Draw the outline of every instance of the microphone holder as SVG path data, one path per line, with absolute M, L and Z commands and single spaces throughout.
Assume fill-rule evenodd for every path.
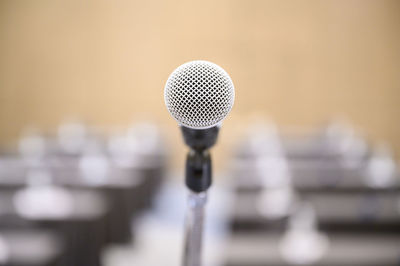
M 210 154 L 208 150 L 216 143 L 219 130 L 218 126 L 206 129 L 192 129 L 182 126 L 181 129 L 185 142 L 190 148 L 186 158 L 185 175 L 185 183 L 189 190 L 188 203 L 188 209 L 186 214 L 183 262 L 183 266 L 201 266 L 202 244 L 204 209 L 207 199 L 207 189 L 212 185 L 212 166 Z

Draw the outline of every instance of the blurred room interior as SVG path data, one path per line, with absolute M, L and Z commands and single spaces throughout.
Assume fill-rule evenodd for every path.
M 200 59 L 217 63 L 229 73 L 235 85 L 236 95 L 234 107 L 225 121 L 216 146 L 212 152 L 215 168 L 215 184 L 210 193 L 205 242 L 206 265 L 242 266 L 289 265 L 398 265 L 400 257 L 400 176 L 397 169 L 400 156 L 400 2 L 395 0 L 303 1 L 222 0 L 188 1 L 133 0 L 98 1 L 2 0 L 0 4 L 0 247 L 0 265 L 24 266 L 39 265 L 75 266 L 172 265 L 180 264 L 185 196 L 183 181 L 183 166 L 186 150 L 178 127 L 165 108 L 163 90 L 169 74 L 184 62 Z M 310 238 L 302 238 L 305 230 Z

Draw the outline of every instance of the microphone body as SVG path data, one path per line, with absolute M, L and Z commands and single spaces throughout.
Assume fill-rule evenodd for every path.
M 174 70 L 167 80 L 164 91 L 165 104 L 169 112 L 180 125 L 184 140 L 186 144 L 190 149 L 186 159 L 185 176 L 185 182 L 188 188 L 194 192 L 202 192 L 207 190 L 210 186 L 212 182 L 212 169 L 211 158 L 208 150 L 216 143 L 220 126 L 232 108 L 234 101 L 235 92 L 232 80 L 224 69 L 213 63 L 206 61 L 199 60 L 186 63 Z

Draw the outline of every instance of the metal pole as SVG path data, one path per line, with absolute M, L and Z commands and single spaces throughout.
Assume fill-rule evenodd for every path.
M 205 192 L 196 193 L 189 190 L 188 200 L 188 204 L 186 216 L 185 227 L 184 252 L 183 257 L 183 266 L 201 266 L 202 249 L 203 227 L 204 213 L 204 209 L 207 199 L 207 193 Z

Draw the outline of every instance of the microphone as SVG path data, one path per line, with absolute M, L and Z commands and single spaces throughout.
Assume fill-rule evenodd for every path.
M 186 168 L 186 184 L 191 191 L 198 192 L 202 192 L 207 190 L 211 184 L 211 159 L 208 151 L 216 142 L 219 129 L 223 121 L 231 110 L 234 103 L 235 92 L 233 82 L 225 70 L 213 63 L 206 61 L 199 60 L 185 63 L 174 70 L 167 80 L 164 92 L 165 102 L 167 109 L 172 116 L 180 125 L 185 143 L 189 146 L 190 150 L 187 157 Z
M 220 67 L 213 63 L 205 61 L 191 61 L 180 66 L 172 72 L 167 81 L 164 92 L 166 106 L 169 112 L 180 125 L 184 140 L 190 149 L 186 158 L 185 177 L 185 182 L 190 192 L 188 198 L 188 210 L 186 216 L 186 223 L 183 261 L 182 266 L 201 266 L 202 231 L 203 231 L 204 208 L 207 198 L 206 191 L 212 184 L 212 171 L 211 158 L 208 151 L 216 142 L 220 126 L 232 108 L 235 94 L 233 83 L 228 74 Z

